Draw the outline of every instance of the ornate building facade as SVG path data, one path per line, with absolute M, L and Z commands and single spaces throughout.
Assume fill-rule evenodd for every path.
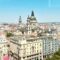
M 17 36 L 15 36 L 10 39 L 10 49 L 12 49 L 10 50 L 13 55 L 13 57 L 16 57 L 14 59 L 16 59 L 16 60 L 19 59 L 19 60 L 43 60 L 43 46 L 42 46 L 43 44 L 42 44 L 42 40 L 39 37 L 37 37 L 37 25 L 38 25 L 36 17 L 34 16 L 34 11 L 32 11 L 31 16 L 28 16 L 28 18 L 27 18 L 27 24 L 26 25 L 22 24 L 22 21 L 21 21 L 21 15 L 19 19 L 18 29 L 20 32 L 22 32 L 22 35 L 20 34 L 19 36 L 17 35 Z M 13 49 L 13 47 L 15 48 Z M 23 31 L 23 32 L 22 32 Z
M 37 24 L 37 20 L 35 16 L 33 10 L 30 17 L 29 15 L 27 19 L 27 24 L 28 32 L 29 36 L 32 32 L 36 32 L 38 22 Z
M 10 42 L 11 47 L 10 45 L 11 53 L 13 53 L 13 55 L 14 59 L 19 60 L 17 59 L 22 60 L 43 60 L 43 53 L 42 40 L 39 39 L 39 37 L 34 37 L 36 38 L 32 37 L 20 36 L 19 37 L 15 36 L 16 37 L 11 38 L 11 42 L 10 40 L 11 44 Z M 19 54 L 19 58 L 18 56 Z M 13 47 L 14 47 L 14 48 L 13 49 Z
M 38 23 L 36 18 L 34 14 L 34 11 L 32 11 L 31 16 L 28 16 L 27 19 L 27 23 L 25 24 L 22 23 L 21 15 L 19 18 L 18 30 L 17 28 L 18 32 L 17 31 L 18 35 L 13 36 L 10 40 L 10 49 L 12 50 L 10 50 L 14 58 L 14 59 L 18 60 L 16 59 L 21 60 L 43 60 L 43 56 L 51 55 L 53 53 L 57 51 L 59 47 L 59 43 L 56 37 L 57 37 L 56 34 L 56 30 L 57 29 L 53 28 L 52 23 L 51 25 L 49 24 L 44 24 L 46 25 L 42 24 L 45 25 L 41 27 L 41 23 L 39 26 L 39 23 Z M 13 48 L 14 46 L 14 50 Z

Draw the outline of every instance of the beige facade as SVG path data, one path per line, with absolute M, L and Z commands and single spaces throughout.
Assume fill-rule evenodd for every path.
M 20 43 L 13 42 L 13 40 L 11 40 L 10 46 L 11 52 L 16 54 L 20 56 L 20 60 L 32 60 L 35 59 L 33 60 L 37 59 L 41 60 L 39 59 L 43 60 L 43 53 L 42 40 L 41 40 L 38 38 L 32 38 L 24 40 L 26 38 L 23 39 L 22 37 L 23 40 L 21 41 L 20 39 Z M 18 53 L 19 51 L 19 55 Z M 19 41 L 19 40 L 18 39 L 18 41 Z M 18 49 L 19 49 L 19 50 L 18 51 Z M 17 58 L 18 58 L 18 57 L 17 56 Z
M 57 39 L 60 40 L 60 25 L 57 25 Z
M 7 41 L 4 35 L 2 34 L 0 37 L 0 60 L 2 60 L 3 56 L 8 54 L 8 52 Z

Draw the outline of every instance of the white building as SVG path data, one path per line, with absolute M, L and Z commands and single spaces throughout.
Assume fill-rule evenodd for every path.
M 5 36 L 1 31 L 0 33 L 0 60 L 2 60 L 3 56 L 7 54 L 8 54 L 8 52 L 7 41 Z
M 59 41 L 56 39 L 51 38 L 53 37 L 45 37 L 41 40 L 43 40 L 43 53 L 44 57 L 47 57 L 49 54 L 49 56 L 56 52 L 57 50 L 58 52 L 59 46 Z
M 42 48 L 43 44 L 42 46 L 42 40 L 37 37 L 33 37 L 19 36 L 20 37 L 17 36 L 13 37 L 12 36 L 10 43 L 11 41 L 10 46 L 11 51 L 10 49 L 11 53 L 13 53 L 13 55 L 12 56 L 16 58 L 13 58 L 17 60 L 19 58 L 19 60 L 37 60 L 35 59 L 43 60 L 43 46 Z M 19 57 L 18 56 L 19 54 Z

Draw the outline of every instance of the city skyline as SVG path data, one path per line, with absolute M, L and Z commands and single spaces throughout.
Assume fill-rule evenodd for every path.
M 25 22 L 26 22 L 28 14 L 29 15 L 31 15 L 31 11 L 33 10 L 38 21 L 39 22 L 60 22 L 60 1 L 58 0 L 28 0 L 30 1 L 26 0 L 0 0 L 0 23 L 5 23 L 3 22 L 12 23 L 16 23 L 17 22 L 18 23 L 19 16 L 22 16 L 22 21 Z

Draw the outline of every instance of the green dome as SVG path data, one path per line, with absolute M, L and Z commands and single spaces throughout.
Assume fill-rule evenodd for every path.
M 35 16 L 31 16 L 30 19 L 31 20 L 36 20 Z

